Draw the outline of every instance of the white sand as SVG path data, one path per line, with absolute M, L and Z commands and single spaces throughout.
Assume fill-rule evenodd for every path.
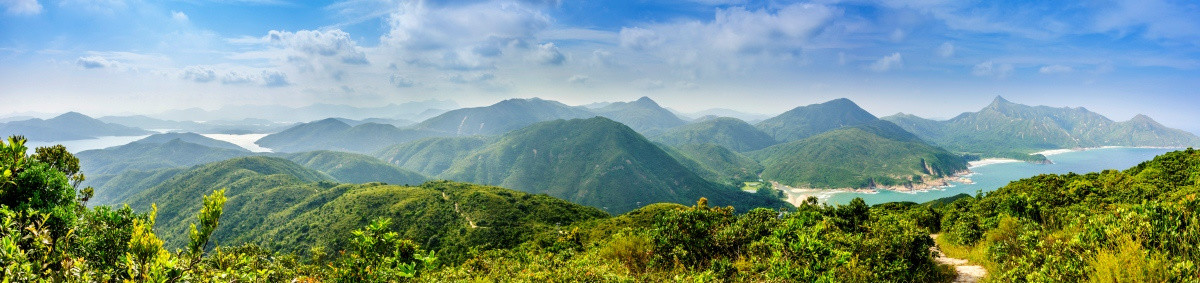
M 1022 161 L 1014 159 L 1000 158 L 988 158 L 983 160 L 972 161 L 968 162 L 968 168 L 972 168 L 989 165 L 1005 163 L 1022 162 Z

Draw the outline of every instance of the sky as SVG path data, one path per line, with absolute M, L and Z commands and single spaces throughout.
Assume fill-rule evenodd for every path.
M 542 97 L 574 105 L 605 101 L 628 101 L 647 95 L 665 106 L 687 113 L 716 107 L 770 114 L 846 96 L 879 117 L 901 112 L 942 119 L 984 107 L 997 96 L 1028 105 L 1085 107 L 1119 121 L 1144 113 L 1169 126 L 1200 133 L 1200 16 L 1200 2 L 1157 0 L 1075 1 L 857 0 L 789 1 L 686 0 L 650 1 L 486 0 L 434 1 L 354 0 L 334 1 L 248 0 L 0 0 L 0 111 L 0 115 L 78 111 L 92 115 L 148 113 L 195 107 L 210 109 L 243 104 L 301 106 L 317 103 L 369 106 L 433 99 L 452 100 L 464 106 L 483 106 L 508 98 Z

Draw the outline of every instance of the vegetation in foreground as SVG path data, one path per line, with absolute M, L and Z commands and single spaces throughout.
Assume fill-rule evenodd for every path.
M 320 245 L 290 248 L 301 252 L 278 252 L 254 244 L 216 245 L 209 238 L 236 215 L 226 214 L 227 192 L 222 189 L 192 201 L 202 205 L 186 233 L 186 243 L 171 251 L 155 232 L 157 208 L 140 214 L 128 208 L 85 207 L 91 191 L 74 187 L 82 178 L 75 158 L 60 148 L 39 148 L 34 155 L 26 157 L 22 139 L 12 137 L 0 150 L 0 264 L 6 281 L 303 281 L 370 282 L 393 281 L 766 281 L 815 282 L 945 282 L 953 278 L 953 270 L 933 262 L 931 232 L 943 232 L 945 242 L 983 262 L 993 281 L 1115 281 L 1194 282 L 1200 280 L 1197 262 L 1200 220 L 1196 195 L 1200 187 L 1200 151 L 1191 150 L 1169 153 L 1125 171 L 1039 176 L 1014 183 L 988 195 L 921 204 L 893 203 L 869 207 L 860 200 L 838 207 L 818 205 L 814 199 L 792 211 L 757 209 L 736 215 L 731 207 L 712 207 L 702 198 L 696 205 L 652 204 L 612 218 L 604 215 L 553 228 L 508 247 L 477 246 L 455 251 L 432 251 L 418 239 L 404 237 L 394 217 L 370 217 L 366 224 L 327 237 L 340 237 L 345 245 L 331 249 Z M 469 191 L 477 185 L 449 183 Z M 348 185 L 346 194 L 358 187 Z

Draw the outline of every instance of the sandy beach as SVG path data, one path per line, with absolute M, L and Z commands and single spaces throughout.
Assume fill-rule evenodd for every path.
M 972 168 L 989 165 L 1005 163 L 1022 162 L 1021 160 L 1002 158 L 989 158 L 981 160 L 973 161 L 968 162 L 968 168 Z

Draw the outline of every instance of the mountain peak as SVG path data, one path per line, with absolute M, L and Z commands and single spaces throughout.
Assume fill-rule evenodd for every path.
M 658 104 L 647 96 L 643 96 L 641 97 L 634 102 L 639 103 L 649 103 Z
M 1139 123 L 1156 124 L 1157 124 L 1157 122 L 1151 118 L 1143 114 L 1138 114 L 1129 120 L 1129 122 Z
M 67 112 L 51 119 L 54 120 L 69 120 L 88 119 L 88 120 L 92 119 L 91 117 L 77 112 L 71 111 L 73 112 Z
M 992 103 L 993 104 L 1003 104 L 1012 103 L 1010 102 L 999 95 L 997 95 L 994 99 Z

